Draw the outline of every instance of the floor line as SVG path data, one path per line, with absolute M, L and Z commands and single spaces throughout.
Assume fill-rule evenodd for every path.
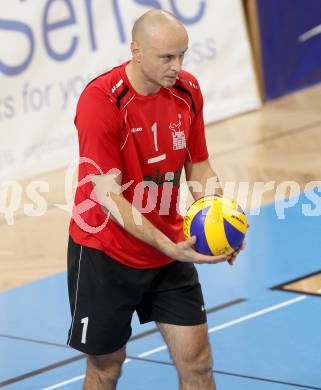
M 306 124 L 298 127 L 292 128 L 285 130 L 282 132 L 265 137 L 255 141 L 249 142 L 249 143 L 232 148 L 220 151 L 215 152 L 215 157 L 220 157 L 233 153 L 262 144 L 291 135 L 305 131 L 313 129 L 321 124 L 321 120 L 317 120 L 317 121 Z
M 9 335 L 5 334 L 0 334 L 0 338 L 4 338 L 22 341 L 28 342 L 45 345 L 53 346 L 57 347 L 70 349 L 70 347 L 68 345 L 50 342 L 48 341 L 33 339 L 16 336 Z
M 212 333 L 229 327 L 234 325 L 248 320 L 268 313 L 282 308 L 301 301 L 307 298 L 306 294 L 281 303 L 266 308 L 255 312 L 245 316 L 239 318 L 220 325 L 214 327 L 209 329 L 209 333 Z
M 0 384 L 0 388 L 3 387 L 10 385 L 14 383 L 22 381 L 27 379 L 36 375 L 39 375 L 50 370 L 52 370 L 73 362 L 84 359 L 85 355 L 81 354 L 64 360 L 50 365 L 18 376 L 1 382 Z
M 213 373 L 218 374 L 230 376 L 237 377 L 254 380 L 267 382 L 280 384 L 283 385 L 287 385 L 289 386 L 302 388 L 306 389 L 321 390 L 321 388 L 313 386 L 300 384 L 296 383 L 283 381 L 274 379 L 260 377 L 230 372 L 219 370 L 213 370 Z M 153 359 L 149 359 L 129 356 L 130 359 L 135 360 L 165 365 L 169 366 L 173 366 L 175 365 L 171 362 L 167 362 L 159 360 Z

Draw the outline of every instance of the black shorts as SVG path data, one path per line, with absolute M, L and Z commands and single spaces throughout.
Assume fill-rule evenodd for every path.
M 69 237 L 68 252 L 68 288 L 72 319 L 67 342 L 71 347 L 88 354 L 97 355 L 106 354 L 116 351 L 126 344 L 131 335 L 131 325 L 132 315 L 136 309 L 141 324 L 152 321 L 171 324 L 188 326 L 201 324 L 206 322 L 206 312 L 204 306 L 203 296 L 194 264 L 175 261 L 162 267 L 151 269 L 137 269 L 128 267 L 111 258 L 101 251 L 77 244 Z

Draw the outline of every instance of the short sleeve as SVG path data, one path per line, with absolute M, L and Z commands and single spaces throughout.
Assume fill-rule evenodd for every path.
M 195 108 L 195 114 L 192 120 L 190 131 L 190 135 L 188 145 L 188 160 L 193 163 L 201 162 L 208 159 L 208 152 L 206 143 L 205 132 L 205 128 L 203 116 L 203 98 L 199 86 L 193 97 L 194 104 Z
M 81 95 L 78 102 L 75 120 L 75 124 L 78 131 L 79 149 L 80 162 L 79 167 L 80 179 L 90 174 L 107 174 L 111 169 L 115 168 L 121 171 L 120 146 L 120 138 L 121 128 L 118 110 L 103 91 L 95 86 L 88 86 Z

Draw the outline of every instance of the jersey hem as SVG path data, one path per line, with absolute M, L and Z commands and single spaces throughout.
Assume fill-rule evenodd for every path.
M 69 234 L 73 241 L 79 245 L 85 246 L 94 249 L 96 249 L 104 253 L 111 258 L 116 261 L 130 268 L 139 269 L 155 269 L 160 268 L 169 264 L 176 260 L 172 259 L 164 260 L 162 262 L 155 266 L 139 266 L 135 265 L 132 263 L 125 260 L 121 259 L 111 251 L 110 251 L 103 246 L 99 240 L 91 236 L 89 240 L 85 238 L 79 239 L 75 239 L 75 238 L 69 231 Z

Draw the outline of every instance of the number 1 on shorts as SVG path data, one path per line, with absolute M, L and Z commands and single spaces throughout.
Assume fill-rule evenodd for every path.
M 81 320 L 81 323 L 84 324 L 83 327 L 81 342 L 81 343 L 85 344 L 86 342 L 86 337 L 88 325 L 89 318 L 87 317 L 86 317 Z

